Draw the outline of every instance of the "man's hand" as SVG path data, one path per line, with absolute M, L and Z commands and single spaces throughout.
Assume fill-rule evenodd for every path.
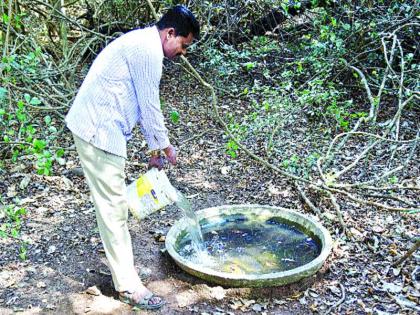
M 154 168 L 158 168 L 158 170 L 161 170 L 164 166 L 165 158 L 163 157 L 158 153 L 159 154 L 153 155 L 151 156 L 148 167 L 149 169 Z M 163 150 L 166 156 L 166 159 L 173 165 L 177 164 L 176 163 L 176 159 L 177 153 L 175 148 L 171 145 L 168 146 L 168 147 Z
M 163 150 L 166 156 L 166 158 L 172 165 L 176 165 L 176 161 L 177 153 L 175 148 L 171 145 L 168 146 L 168 147 Z
M 152 156 L 149 161 L 148 168 L 149 169 L 154 168 L 158 168 L 156 169 L 161 170 L 164 166 L 164 158 L 162 156 L 158 155 L 154 156 Z

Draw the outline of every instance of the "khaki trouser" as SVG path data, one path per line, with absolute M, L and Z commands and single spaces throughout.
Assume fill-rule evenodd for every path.
M 128 208 L 125 191 L 126 191 L 124 167 L 125 169 L 125 158 L 109 153 L 97 148 L 73 134 L 75 143 L 87 182 L 89 186 L 96 212 L 96 216 L 100 235 L 103 243 L 106 255 L 112 275 L 113 282 L 117 291 L 128 291 L 133 292 L 141 285 L 141 281 L 135 269 L 133 256 L 131 239 L 127 224 L 128 212 Z

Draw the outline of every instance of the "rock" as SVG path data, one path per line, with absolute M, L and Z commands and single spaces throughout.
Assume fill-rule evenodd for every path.
M 16 196 L 17 194 L 16 190 L 16 186 L 17 185 L 13 184 L 9 186 L 7 192 L 6 196 L 11 198 Z
M 72 188 L 73 186 L 73 182 L 71 180 L 64 176 L 61 176 L 61 178 L 64 184 L 65 189 L 68 190 Z
M 274 185 L 270 185 L 268 188 L 270 194 L 273 195 L 280 195 L 282 193 L 279 188 Z
M 89 287 L 85 292 L 88 294 L 92 295 L 97 296 L 101 295 L 101 291 L 95 286 L 91 286 L 93 287 Z
M 225 298 L 226 292 L 221 286 L 219 286 L 211 288 L 210 296 L 213 298 L 217 300 L 221 300 Z
M 360 231 L 353 227 L 350 228 L 350 233 L 358 239 L 362 239 L 363 238 L 363 234 Z
M 384 232 L 384 228 L 378 225 L 376 225 L 372 227 L 372 231 L 376 233 L 380 233 Z
M 391 293 L 398 293 L 402 291 L 402 286 L 391 283 L 388 283 L 384 282 L 382 288 L 385 291 L 387 291 Z
M 52 245 L 48 248 L 47 254 L 51 254 L 55 252 L 56 250 L 56 246 Z
M 336 215 L 333 214 L 329 212 L 325 212 L 324 214 L 323 212 L 323 216 L 328 219 L 328 220 L 333 222 L 336 221 Z
M 23 179 L 21 181 L 19 185 L 19 187 L 22 191 L 23 190 L 29 185 L 31 178 L 31 176 L 29 175 L 25 175 Z
M 398 304 L 400 305 L 402 309 L 413 309 L 417 311 L 418 312 L 420 312 L 420 306 L 416 305 L 418 304 L 414 302 L 409 300 L 404 296 L 402 295 L 398 295 L 395 299 L 397 303 Z
M 222 166 L 220 172 L 221 170 L 221 174 L 226 175 L 229 173 L 230 169 L 230 167 L 226 166 Z
M 37 282 L 36 286 L 39 288 L 46 288 L 46 286 L 45 282 L 41 281 Z
M 68 172 L 73 175 L 80 176 L 84 176 L 83 169 L 80 167 L 77 167 L 70 169 Z
M 252 310 L 256 312 L 261 312 L 262 310 L 262 306 L 259 304 L 255 304 L 252 306 Z
M 156 241 L 159 242 L 165 242 L 166 238 L 166 236 L 164 235 L 156 235 L 155 238 Z
M 416 267 L 413 271 L 411 275 L 412 281 L 414 285 L 414 287 L 418 290 L 420 290 L 420 266 L 416 266 Z

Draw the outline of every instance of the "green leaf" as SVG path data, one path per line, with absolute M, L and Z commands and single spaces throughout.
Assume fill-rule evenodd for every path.
M 35 151 L 38 152 L 42 151 L 46 146 L 46 142 L 44 140 L 34 139 L 33 144 Z
M 342 25 L 343 29 L 348 31 L 349 30 L 351 29 L 351 25 L 346 23 Z
M 51 116 L 47 115 L 48 116 L 45 116 L 44 120 L 47 126 L 51 124 L 52 118 L 51 120 Z
M 7 93 L 7 89 L 2 87 L 0 87 L 0 101 L 1 101 L 5 98 Z
M 19 238 L 19 231 L 17 229 L 13 228 L 11 231 L 11 233 L 12 237 L 17 238 Z
M 180 115 L 177 111 L 173 110 L 172 112 L 171 110 L 170 117 L 171 121 L 176 124 L 178 123 L 180 119 Z
M 24 96 L 24 100 L 25 98 L 26 102 L 30 103 L 31 99 L 31 96 L 29 94 L 25 93 Z
M 37 105 L 41 104 L 41 101 L 36 97 L 35 97 L 31 99 L 30 102 L 31 105 Z
M 251 62 L 247 62 L 249 63 L 245 63 L 245 67 L 247 71 L 248 71 L 252 70 L 255 66 L 255 63 Z
M 8 15 L 5 13 L 3 13 L 2 18 L 4 24 L 7 24 L 9 21 L 10 20 Z
M 60 158 L 61 157 L 63 156 L 65 152 L 64 149 L 61 148 L 57 150 L 56 153 L 56 157 Z
M 44 150 L 43 152 L 43 156 L 48 159 L 48 158 L 52 157 L 52 155 L 50 151 L 48 150 Z
M 162 111 L 166 108 L 166 103 L 164 99 L 162 98 L 160 98 L 160 107 Z
M 413 214 L 420 213 L 420 210 L 416 209 L 411 210 L 407 211 L 408 214 Z
M 27 251 L 26 244 L 23 242 L 22 242 L 19 249 L 19 256 L 21 260 L 26 260 L 27 258 Z
M 16 210 L 15 214 L 21 216 L 26 214 L 27 213 L 26 208 L 18 208 L 20 209 Z

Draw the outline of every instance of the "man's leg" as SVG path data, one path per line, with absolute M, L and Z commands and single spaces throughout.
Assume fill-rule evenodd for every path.
M 75 143 L 90 190 L 96 211 L 96 215 L 99 231 L 104 247 L 109 264 L 115 289 L 120 292 L 125 291 L 133 292 L 143 287 L 140 279 L 135 269 L 133 256 L 131 239 L 127 225 L 128 211 L 128 206 L 126 200 L 125 172 L 124 174 L 125 160 L 124 158 L 103 151 L 74 135 Z

